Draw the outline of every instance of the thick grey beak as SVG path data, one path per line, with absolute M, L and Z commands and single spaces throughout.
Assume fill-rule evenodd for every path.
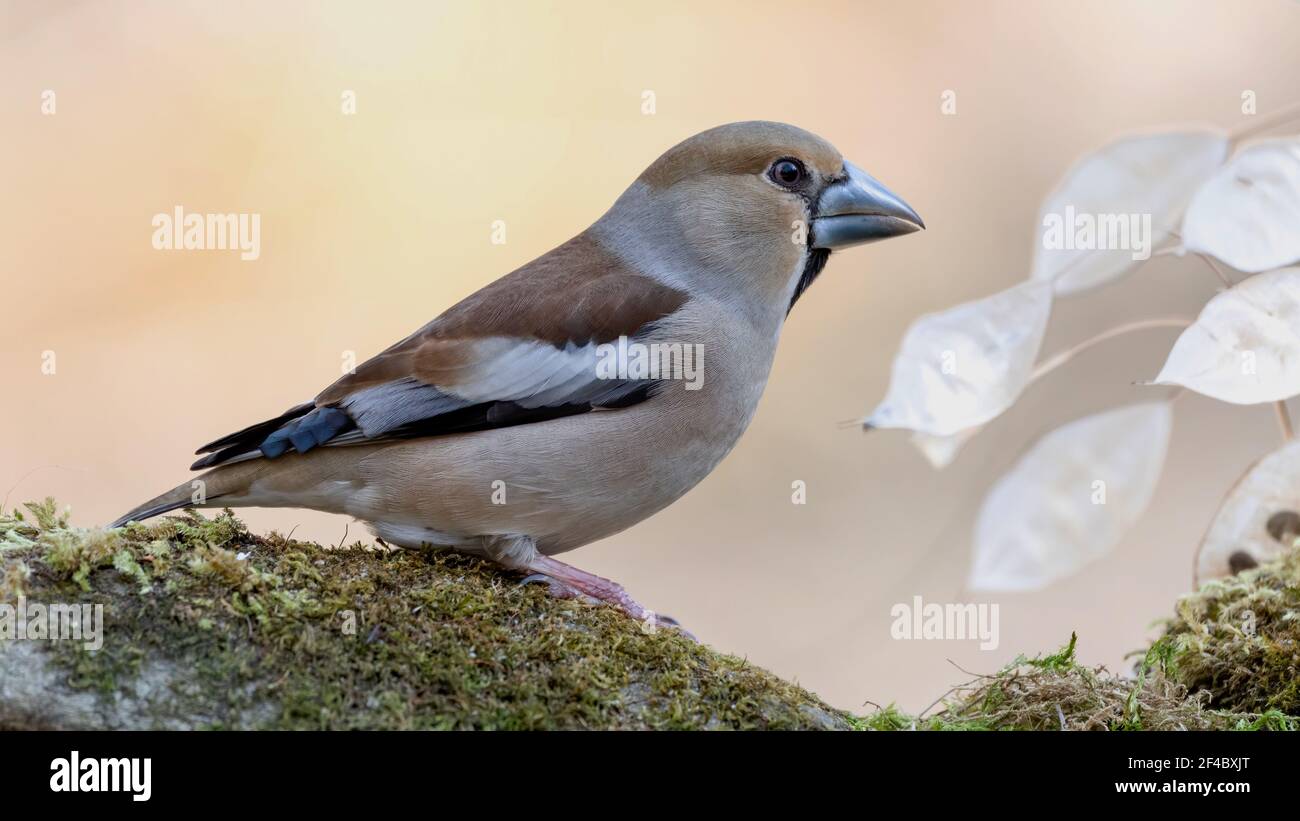
M 812 248 L 839 249 L 914 232 L 925 227 L 919 215 L 899 197 L 864 171 L 850 163 L 844 162 L 847 178 L 831 184 L 822 193 L 817 204 L 817 213 L 812 226 Z

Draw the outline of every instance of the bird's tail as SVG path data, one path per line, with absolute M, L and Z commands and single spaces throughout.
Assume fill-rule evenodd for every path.
M 255 462 L 243 462 L 220 467 L 203 474 L 137 506 L 110 524 L 108 528 L 119 528 L 132 521 L 141 521 L 171 511 L 184 508 L 216 507 L 222 498 L 239 494 L 246 490 L 252 480 L 262 469 L 261 460 Z

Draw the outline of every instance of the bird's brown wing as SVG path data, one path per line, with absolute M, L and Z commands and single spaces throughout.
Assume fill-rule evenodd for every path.
M 633 271 L 591 239 L 583 234 L 470 296 L 415 333 L 367 361 L 320 393 L 313 402 L 293 407 L 285 414 L 210 443 L 196 452 L 209 454 L 194 464 L 195 470 L 246 458 L 275 457 L 289 451 L 306 452 L 319 445 L 339 445 L 462 432 L 536 422 L 600 408 L 623 407 L 647 399 L 655 385 L 647 380 L 599 379 L 596 372 L 597 346 L 625 337 L 634 339 L 685 304 L 686 294 Z

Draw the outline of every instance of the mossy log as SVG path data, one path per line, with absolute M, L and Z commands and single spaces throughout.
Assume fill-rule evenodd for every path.
M 1074 638 L 1057 654 L 1025 658 L 954 688 L 920 716 L 888 707 L 861 718 L 832 708 L 805 690 L 737 658 L 715 652 L 668 628 L 651 631 L 609 607 L 557 599 L 486 563 L 449 553 L 385 550 L 357 544 L 333 548 L 249 532 L 228 511 L 210 520 L 194 513 L 115 531 L 73 528 L 50 500 L 0 518 L 0 728 L 114 729 L 189 728 L 350 729 L 699 729 L 1055 730 L 1300 729 L 1300 549 L 1179 599 L 1161 637 L 1136 655 L 1131 675 L 1078 664 Z M 103 605 L 102 646 L 94 649 L 85 641 L 11 640 L 6 615 L 19 603 Z
M 250 533 L 228 512 L 209 520 L 194 513 L 110 532 L 72 528 L 49 501 L 28 506 L 29 514 L 0 515 L 0 603 L 103 605 L 102 646 L 94 650 L 88 641 L 0 640 L 0 728 L 114 729 L 261 728 L 301 729 L 612 729 L 667 728 L 848 729 L 858 723 L 810 693 L 738 658 L 720 654 L 668 628 L 651 631 L 608 607 L 551 597 L 542 589 L 476 560 L 446 553 L 386 550 L 358 545 L 336 548 Z

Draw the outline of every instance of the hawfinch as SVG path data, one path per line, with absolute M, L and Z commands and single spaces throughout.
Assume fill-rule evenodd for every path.
M 833 250 L 917 231 L 924 223 L 909 206 L 818 136 L 783 123 L 745 122 L 712 128 L 672 147 L 647 168 L 598 221 L 567 242 L 472 294 L 411 335 L 356 368 L 309 401 L 198 448 L 201 486 L 188 481 L 124 514 L 112 527 L 186 507 L 298 507 L 351 515 L 363 521 L 385 542 L 404 547 L 434 546 L 479 555 L 547 582 L 558 596 L 584 595 L 617 606 L 638 620 L 657 620 L 616 584 L 556 560 L 555 556 L 619 532 L 670 505 L 708 475 L 736 443 L 750 421 L 767 381 L 785 316 L 822 270 Z

